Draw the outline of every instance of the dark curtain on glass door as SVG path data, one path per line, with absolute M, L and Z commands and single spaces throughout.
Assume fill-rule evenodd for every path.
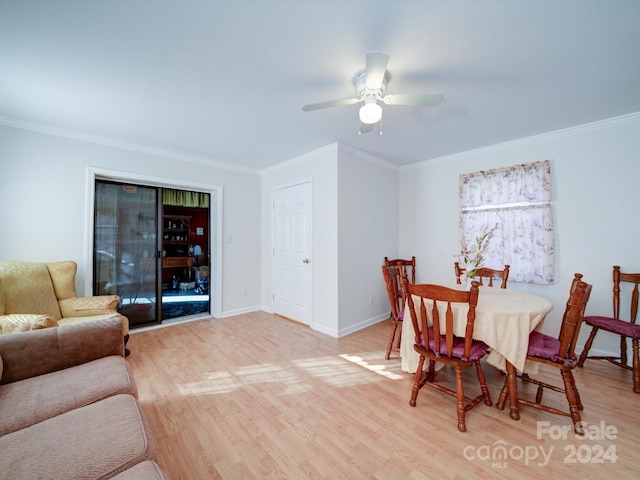
M 95 185 L 94 252 L 94 273 L 93 286 L 95 294 L 115 294 L 120 296 L 119 311 L 128 318 L 132 327 L 158 322 L 158 285 L 159 263 L 157 234 L 159 205 L 157 188 L 97 180 Z

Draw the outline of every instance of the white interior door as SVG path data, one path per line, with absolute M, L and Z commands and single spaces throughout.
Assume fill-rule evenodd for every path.
M 311 323 L 311 266 L 311 184 L 308 182 L 276 189 L 274 193 L 273 240 L 274 244 L 273 253 L 274 259 L 273 263 L 274 313 L 308 325 Z

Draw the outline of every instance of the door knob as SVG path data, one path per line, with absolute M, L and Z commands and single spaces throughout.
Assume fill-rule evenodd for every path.
M 310 261 L 308 258 L 306 259 L 301 260 L 304 261 L 302 262 L 306 264 L 310 263 Z

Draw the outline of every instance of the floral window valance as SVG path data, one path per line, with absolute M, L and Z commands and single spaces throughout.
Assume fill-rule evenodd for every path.
M 460 175 L 459 193 L 460 203 L 460 227 L 461 243 L 465 243 L 467 239 L 473 239 L 497 225 L 484 256 L 484 266 L 501 270 L 506 264 L 510 265 L 509 281 L 542 284 L 552 284 L 554 280 L 554 245 L 553 218 L 551 204 L 551 177 L 549 160 L 533 163 Z

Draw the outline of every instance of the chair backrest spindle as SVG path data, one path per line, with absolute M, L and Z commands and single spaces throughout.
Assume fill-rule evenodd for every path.
M 464 356 L 469 357 L 473 341 L 473 335 L 475 324 L 475 311 L 478 299 L 478 292 L 479 282 L 472 282 L 472 288 L 468 291 L 458 290 L 439 285 L 419 284 L 410 284 L 406 273 L 402 273 L 401 277 L 407 303 L 411 317 L 417 343 L 423 337 L 425 345 L 429 345 L 429 327 L 431 327 L 436 352 L 440 355 L 446 356 L 441 342 L 443 336 L 447 356 L 451 356 L 455 334 L 454 329 L 454 316 L 452 308 L 453 303 L 464 303 L 469 305 L 466 320 L 465 331 Z M 418 324 L 414 301 L 415 297 L 419 298 L 420 324 Z M 430 323 L 427 314 L 426 301 L 431 302 L 431 321 Z M 444 313 L 444 326 L 441 318 L 441 313 L 445 304 Z

